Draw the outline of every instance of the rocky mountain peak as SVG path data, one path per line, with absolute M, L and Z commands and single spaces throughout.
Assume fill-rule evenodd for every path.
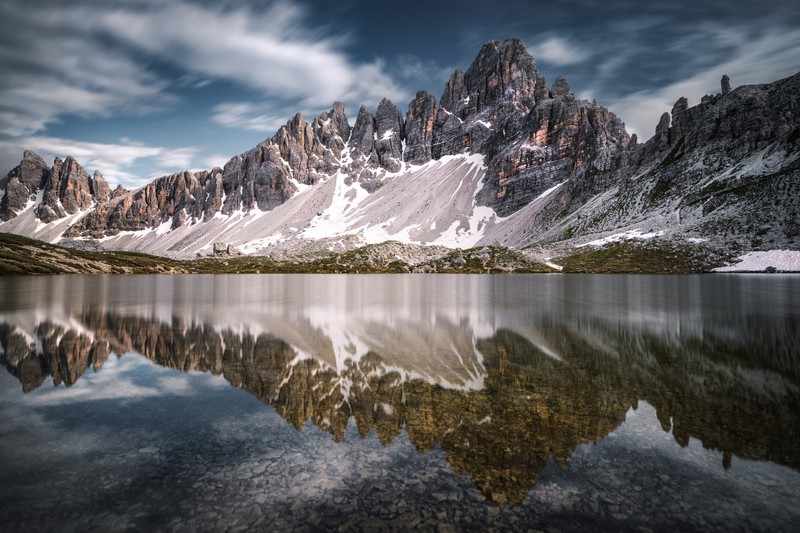
M 402 141 L 405 137 L 405 126 L 400 108 L 384 97 L 379 104 L 375 116 L 377 130 L 376 135 L 376 150 L 380 164 L 390 172 L 398 172 L 402 166 Z
M 46 167 L 47 166 L 43 158 L 42 158 L 37 154 L 34 151 L 26 149 L 23 153 L 23 157 L 22 162 L 28 162 L 33 163 L 42 167 Z
M 376 128 L 375 119 L 364 104 L 359 110 L 355 124 L 352 130 L 349 145 L 352 149 L 354 159 L 358 155 L 362 155 L 369 158 L 374 151 L 375 145 L 375 134 Z
M 424 91 L 418 91 L 413 101 L 409 102 L 405 126 L 406 142 L 405 161 L 414 164 L 420 164 L 429 161 L 432 157 L 432 150 L 434 127 L 440 107 L 434 96 Z
M 314 119 L 312 127 L 314 134 L 324 146 L 330 148 L 338 153 L 343 149 L 350 136 L 351 130 L 345 111 L 344 104 L 338 101 L 333 103 L 332 110 L 324 112 Z
M 686 97 L 682 97 L 677 100 L 672 109 L 671 113 L 673 130 L 671 134 L 673 138 L 677 138 L 683 135 L 687 120 L 688 100 Z
M 656 148 L 659 150 L 665 150 L 669 145 L 669 133 L 671 118 L 669 113 L 666 112 L 661 115 L 659 122 L 656 127 L 654 139 Z
M 333 127 L 339 134 L 342 140 L 348 142 L 351 130 L 345 111 L 344 103 L 337 101 L 333 103 L 330 115 Z
M 463 109 L 464 105 L 462 101 L 466 98 L 465 94 L 464 77 L 462 69 L 458 68 L 451 76 L 447 82 L 441 98 L 441 105 L 449 111 L 454 112 Z
M 12 218 L 27 205 L 29 198 L 42 189 L 50 174 L 50 170 L 44 160 L 37 154 L 30 150 L 25 150 L 20 164 L 9 172 L 5 179 L 0 180 L 0 186 L 4 185 L 5 193 L 0 201 L 0 220 L 8 220 Z
M 566 79 L 562 76 L 557 76 L 552 86 L 550 91 L 550 95 L 554 98 L 574 98 L 574 95 Z
M 95 200 L 92 191 L 89 175 L 77 161 L 70 156 L 62 162 L 59 158 L 55 159 L 50 175 L 44 186 L 43 200 L 36 209 L 36 216 L 44 222 L 49 222 L 91 207 Z
M 479 112 L 488 107 L 496 104 L 505 98 L 509 98 L 529 109 L 537 102 L 549 98 L 545 79 L 537 69 L 533 58 L 528 52 L 520 39 L 512 38 L 501 41 L 491 41 L 482 47 L 475 59 L 464 74 L 459 69 L 452 75 L 446 86 L 442 99 L 442 107 L 455 114 L 461 116 L 465 108 Z
M 104 202 L 109 200 L 111 196 L 111 190 L 109 185 L 105 180 L 102 174 L 99 170 L 95 170 L 94 174 L 90 179 L 90 185 L 92 196 L 99 202 Z
M 0 204 L 0 220 L 9 220 L 19 214 L 37 194 L 41 194 L 41 202 L 35 206 L 33 212 L 37 218 L 46 223 L 89 209 L 96 205 L 109 201 L 112 197 L 110 186 L 98 170 L 91 177 L 86 171 L 73 157 L 55 158 L 52 167 L 48 167 L 42 158 L 32 150 L 25 150 L 20 164 L 11 171 L 6 178 L 5 193 Z M 122 191 L 127 192 L 124 188 L 118 187 L 114 197 Z

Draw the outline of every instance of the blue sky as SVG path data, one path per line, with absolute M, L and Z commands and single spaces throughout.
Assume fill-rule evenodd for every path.
M 708 0 L 649 2 L 629 0 L 539 2 L 517 0 L 380 2 L 361 0 L 324 1 L 156 0 L 7 0 L 0 5 L 0 173 L 18 164 L 23 148 L 32 148 L 47 159 L 72 155 L 91 172 L 99 168 L 111 183 L 133 188 L 169 172 L 212 168 L 266 139 L 298 111 L 310 118 L 331 107 L 333 100 L 343 100 L 352 123 L 362 102 L 374 110 L 382 96 L 392 99 L 404 112 L 415 91 L 425 89 L 439 97 L 450 74 L 457 67 L 466 68 L 484 42 L 516 36 L 523 40 L 550 84 L 557 75 L 565 75 L 579 98 L 594 99 L 620 116 L 643 141 L 651 136 L 660 115 L 683 95 L 696 104 L 703 94 L 718 92 L 721 75 L 729 74 L 733 86 L 774 81 L 800 71 L 800 5 L 794 0 L 729 1 Z

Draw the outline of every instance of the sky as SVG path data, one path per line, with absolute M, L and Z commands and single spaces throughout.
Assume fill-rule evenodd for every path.
M 679 0 L 652 2 L 645 0 L 564 1 L 486 0 L 380 2 L 372 0 L 69 0 L 4 0 L 0 5 L 0 174 L 19 164 L 24 148 L 32 149 L 48 160 L 73 155 L 90 173 L 98 168 L 112 185 L 136 188 L 159 176 L 184 170 L 210 169 L 270 137 L 298 111 L 310 119 L 343 100 L 352 125 L 362 103 L 374 111 L 382 97 L 390 98 L 404 112 L 417 90 L 427 90 L 438 98 L 455 68 L 467 68 L 485 41 L 520 37 L 549 83 L 563 74 L 578 97 L 593 100 L 615 112 L 642 141 L 651 137 L 660 116 L 684 95 L 692 106 L 706 93 L 719 93 L 722 74 L 729 74 L 732 86 L 774 81 L 800 72 L 800 4 L 795 0 Z

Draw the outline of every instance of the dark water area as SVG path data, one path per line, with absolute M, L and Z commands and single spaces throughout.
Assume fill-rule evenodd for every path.
M 800 277 L 776 275 L 635 276 L 490 275 L 286 275 L 188 276 L 67 276 L 0 278 L 0 409 L 0 531 L 235 531 L 318 530 L 795 531 L 800 521 Z

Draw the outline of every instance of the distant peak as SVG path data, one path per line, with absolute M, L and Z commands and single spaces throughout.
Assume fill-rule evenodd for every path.
M 485 44 L 481 50 L 491 47 L 500 52 L 510 49 L 514 50 L 518 50 L 522 52 L 527 53 L 526 47 L 521 39 L 517 37 L 513 37 L 501 40 L 493 40 Z
M 456 71 L 449 80 L 442 98 L 442 105 L 452 112 L 460 111 L 462 101 L 477 95 L 477 111 L 496 103 L 510 90 L 519 101 L 528 100 L 530 104 L 550 97 L 544 78 L 536 68 L 534 60 L 518 37 L 504 40 L 495 40 L 484 44 L 466 72 Z
M 378 106 L 378 110 L 383 109 L 390 108 L 394 108 L 396 107 L 394 103 L 389 99 L 385 97 L 383 98 L 382 98 Z
M 467 74 L 474 70 L 483 66 L 488 66 L 488 62 L 492 62 L 496 61 L 502 64 L 520 63 L 535 71 L 535 67 L 533 58 L 527 50 L 523 42 L 518 38 L 511 38 L 504 40 L 495 40 L 485 44 L 481 49 L 473 62 L 467 70 Z
M 566 79 L 562 76 L 557 76 L 552 86 L 551 90 L 551 94 L 554 98 L 563 97 L 570 97 L 574 96 L 570 87 Z
M 39 162 L 42 166 L 46 166 L 46 164 L 42 157 L 33 151 L 26 148 L 23 153 L 23 160 Z

